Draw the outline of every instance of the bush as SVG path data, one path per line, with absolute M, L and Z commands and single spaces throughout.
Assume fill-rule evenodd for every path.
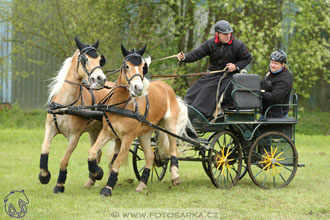
M 17 105 L 15 104 L 10 107 L 12 108 L 4 107 L 0 110 L 0 128 L 27 128 L 31 129 L 36 128 L 43 128 L 44 126 L 45 121 L 46 117 L 46 110 L 42 109 L 30 110 L 23 110 Z

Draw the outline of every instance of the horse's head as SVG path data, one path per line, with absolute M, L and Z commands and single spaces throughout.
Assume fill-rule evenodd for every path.
M 143 95 L 143 90 L 147 88 L 143 85 L 148 81 L 144 78 L 148 71 L 148 67 L 150 63 L 151 59 L 149 57 L 145 59 L 142 57 L 145 51 L 146 47 L 146 45 L 142 48 L 138 50 L 135 49 L 135 48 L 130 51 L 126 50 L 124 46 L 122 44 L 121 47 L 122 53 L 124 57 L 123 64 L 121 72 L 122 72 L 121 77 L 125 77 L 121 81 L 121 83 L 127 83 L 128 89 L 130 93 L 131 96 L 135 97 Z
M 106 60 L 102 53 L 98 50 L 99 42 L 99 41 L 95 42 L 93 45 L 85 44 L 79 41 L 78 38 L 75 38 L 76 44 L 80 52 L 77 59 L 77 71 L 79 76 L 83 79 L 84 79 L 90 83 L 90 87 L 96 89 L 104 87 L 105 81 L 106 81 L 106 77 L 101 68 L 101 67 L 105 65 L 106 61 Z M 100 55 L 97 53 L 99 51 Z

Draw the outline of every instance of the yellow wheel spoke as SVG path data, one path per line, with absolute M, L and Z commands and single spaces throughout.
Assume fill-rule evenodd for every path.
M 225 165 L 224 167 L 223 165 L 221 174 L 224 176 Z
M 283 167 L 285 166 L 277 162 L 274 163 L 282 167 Z
M 279 153 L 275 158 L 276 159 L 281 155 L 283 154 L 283 151 Z
M 224 148 L 221 149 L 221 154 L 224 155 Z
M 281 161 L 286 159 L 284 158 L 280 158 L 276 159 L 275 157 L 276 161 Z
M 270 156 L 264 147 L 265 154 L 266 152 L 266 157 L 269 158 Z M 264 157 L 263 154 L 262 156 Z
M 229 146 L 227 149 L 226 156 L 228 156 L 229 150 Z
M 227 166 L 227 170 L 229 175 L 230 175 L 230 171 L 229 164 L 225 165 Z
M 263 169 L 265 170 L 267 167 L 267 171 L 268 171 L 270 164 L 269 162 Z
M 276 155 L 277 147 L 276 147 L 273 153 L 273 154 L 272 158 L 273 157 Z
M 275 167 L 276 171 L 280 174 L 279 170 L 276 168 L 276 165 Z
M 271 145 L 271 153 L 270 157 L 273 158 L 273 147 Z
M 275 165 L 273 163 L 272 166 L 273 176 L 275 176 Z

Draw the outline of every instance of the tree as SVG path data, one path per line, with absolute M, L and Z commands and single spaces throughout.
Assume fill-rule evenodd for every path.
M 39 59 L 28 56 L 36 49 L 43 50 L 62 59 L 71 55 L 75 47 L 73 39 L 77 35 L 82 41 L 92 42 L 100 38 L 100 48 L 109 61 L 107 67 L 118 68 L 121 64 L 122 56 L 120 52 L 120 43 L 124 43 L 127 48 L 137 48 L 147 44 L 147 53 L 154 59 L 160 58 L 175 54 L 181 51 L 189 51 L 214 35 L 213 26 L 217 20 L 223 19 L 228 20 L 234 28 L 234 36 L 243 41 L 253 55 L 253 61 L 249 66 L 249 72 L 263 75 L 268 71 L 269 56 L 272 51 L 279 48 L 284 49 L 288 55 L 288 67 L 294 75 L 294 88 L 298 94 L 307 97 L 316 83 L 321 81 L 329 84 L 329 47 L 328 43 L 329 31 L 329 1 L 313 0 L 279 0 L 275 1 L 257 0 L 182 0 L 178 1 L 170 0 L 146 0 L 142 1 L 134 0 L 123 0 L 105 1 L 88 0 L 84 1 L 68 0 L 40 1 L 41 0 L 19 1 L 14 0 L 10 10 L 3 6 L 11 3 L 3 3 L 0 7 L 0 20 L 11 22 L 12 26 L 12 38 L 8 40 L 14 43 L 13 56 L 17 55 L 26 61 L 38 63 Z M 150 68 L 150 74 L 182 74 L 194 72 L 205 71 L 208 65 L 208 58 L 192 64 L 178 65 L 178 61 L 173 59 L 159 62 L 153 62 Z M 174 80 L 172 86 L 178 94 L 183 95 L 192 81 L 189 77 Z

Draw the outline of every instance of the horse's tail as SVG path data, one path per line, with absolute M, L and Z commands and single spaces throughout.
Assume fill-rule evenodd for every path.
M 188 137 L 187 133 L 186 132 L 187 130 L 194 131 L 194 129 L 190 120 L 189 121 L 188 112 L 188 107 L 186 103 L 179 97 L 177 95 L 177 99 L 179 107 L 179 114 L 177 120 L 175 133 L 180 136 Z M 166 157 L 169 153 L 169 143 L 168 134 L 164 133 L 165 132 L 158 131 L 158 135 L 157 142 L 158 146 L 160 146 L 160 153 L 162 158 Z M 184 143 L 183 145 L 181 140 L 177 139 L 177 141 L 181 147 L 186 145 Z
M 193 127 L 190 120 L 189 121 L 188 112 L 188 108 L 186 103 L 179 97 L 177 97 L 177 100 L 179 105 L 179 109 L 180 109 L 178 118 L 176 128 L 176 134 L 180 136 L 187 136 L 186 131 L 188 129 L 194 130 L 193 129 Z

